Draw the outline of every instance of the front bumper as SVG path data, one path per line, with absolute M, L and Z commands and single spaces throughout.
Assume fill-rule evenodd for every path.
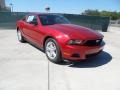
M 88 58 L 88 56 L 92 55 L 92 56 L 102 51 L 104 48 L 105 43 L 103 41 L 103 44 L 102 42 L 100 46 L 84 46 L 70 45 L 66 45 L 63 47 L 62 54 L 63 58 L 69 60 L 83 60 Z

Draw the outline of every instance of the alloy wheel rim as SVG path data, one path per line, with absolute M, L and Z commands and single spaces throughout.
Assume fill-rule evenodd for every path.
M 18 40 L 20 41 L 22 38 L 21 33 L 18 29 L 17 35 L 18 33 Z
M 51 42 L 48 42 L 46 46 L 46 52 L 47 56 L 51 59 L 55 59 L 57 55 L 57 49 L 55 43 Z

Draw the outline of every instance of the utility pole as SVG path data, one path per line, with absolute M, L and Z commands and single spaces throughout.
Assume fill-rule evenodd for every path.
M 8 4 L 11 6 L 11 12 L 13 12 L 13 4 L 12 3 Z

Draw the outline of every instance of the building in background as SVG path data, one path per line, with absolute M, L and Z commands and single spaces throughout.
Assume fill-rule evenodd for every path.
M 5 7 L 5 0 L 0 0 L 0 8 L 1 10 L 5 9 L 6 5 Z
M 6 6 L 5 1 L 6 0 L 0 0 L 0 11 L 11 11 L 11 8 L 8 6 Z

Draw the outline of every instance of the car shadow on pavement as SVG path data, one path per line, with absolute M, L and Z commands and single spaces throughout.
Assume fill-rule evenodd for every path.
M 95 56 L 85 60 L 81 61 L 71 61 L 65 60 L 61 63 L 58 65 L 68 65 L 68 67 L 79 68 L 91 68 L 98 67 L 104 65 L 108 63 L 112 60 L 112 56 L 108 53 L 104 51 L 99 54 Z M 31 43 L 28 43 L 40 51 L 44 53 L 45 52 L 41 49 L 37 47 Z
M 88 59 L 81 61 L 74 61 L 68 62 L 70 61 L 63 61 L 65 62 L 61 65 L 68 65 L 69 67 L 78 68 L 91 68 L 98 67 L 104 65 L 108 63 L 112 60 L 112 56 L 108 53 L 104 51 L 102 52 L 98 55 L 94 57 L 92 57 Z

